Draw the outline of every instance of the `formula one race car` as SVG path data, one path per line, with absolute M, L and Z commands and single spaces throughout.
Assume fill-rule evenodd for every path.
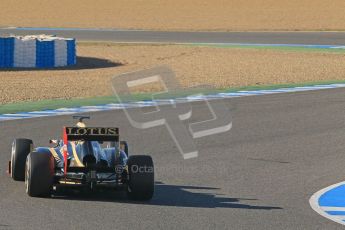
M 49 140 L 56 147 L 38 147 L 34 148 L 32 140 L 26 139 L 15 139 L 12 145 L 12 152 L 8 172 L 14 180 L 21 181 L 25 180 L 26 192 L 29 196 L 36 197 L 48 196 L 61 188 L 82 188 L 92 191 L 100 188 L 115 189 L 120 188 L 126 190 L 129 197 L 138 200 L 148 200 L 152 198 L 154 191 L 154 169 L 152 157 L 144 155 L 138 155 L 128 156 L 128 146 L 126 142 L 119 140 L 119 129 L 111 127 L 87 127 L 82 120 L 90 118 L 85 116 L 74 116 L 74 118 L 79 120 L 75 127 L 63 127 L 63 138 L 60 140 Z

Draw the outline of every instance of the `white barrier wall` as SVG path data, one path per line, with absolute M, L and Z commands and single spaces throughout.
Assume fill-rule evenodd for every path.
M 15 38 L 14 41 L 14 54 L 13 67 L 36 67 L 36 41 L 33 39 L 25 39 Z
M 33 36 L 15 37 L 15 36 L 0 38 L 0 68 L 24 67 L 27 68 L 47 68 L 67 66 L 76 64 L 76 44 L 75 39 L 67 39 L 53 36 L 41 35 Z

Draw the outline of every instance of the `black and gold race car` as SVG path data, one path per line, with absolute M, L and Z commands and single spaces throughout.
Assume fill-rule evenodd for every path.
M 154 165 L 151 157 L 146 155 L 128 155 L 128 146 L 126 142 L 119 140 L 119 129 L 112 127 L 87 127 L 83 121 L 90 117 L 82 116 L 74 116 L 74 118 L 79 120 L 75 127 L 63 127 L 63 138 L 60 140 L 49 140 L 55 147 L 34 147 L 32 140 L 20 138 L 21 139 L 15 139 L 12 145 L 12 151 L 8 171 L 11 177 L 17 181 L 25 181 L 26 191 L 29 196 L 35 197 L 48 196 L 62 188 L 83 188 L 92 191 L 102 188 L 107 189 L 121 189 L 125 190 L 130 198 L 138 200 L 148 200 L 152 198 L 154 191 Z

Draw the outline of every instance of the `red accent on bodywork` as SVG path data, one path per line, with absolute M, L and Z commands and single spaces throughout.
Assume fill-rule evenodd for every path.
M 67 147 L 68 144 L 67 133 L 66 127 L 64 127 L 63 130 L 63 142 L 64 144 L 63 148 L 64 164 L 64 173 L 66 176 L 67 170 L 67 160 L 68 156 Z

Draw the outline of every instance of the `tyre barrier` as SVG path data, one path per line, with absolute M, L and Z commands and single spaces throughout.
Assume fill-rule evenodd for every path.
M 76 40 L 72 38 L 64 38 L 47 35 L 32 35 L 30 36 L 18 36 L 0 37 L 0 68 L 13 68 L 17 67 L 32 68 L 49 68 L 76 65 Z

